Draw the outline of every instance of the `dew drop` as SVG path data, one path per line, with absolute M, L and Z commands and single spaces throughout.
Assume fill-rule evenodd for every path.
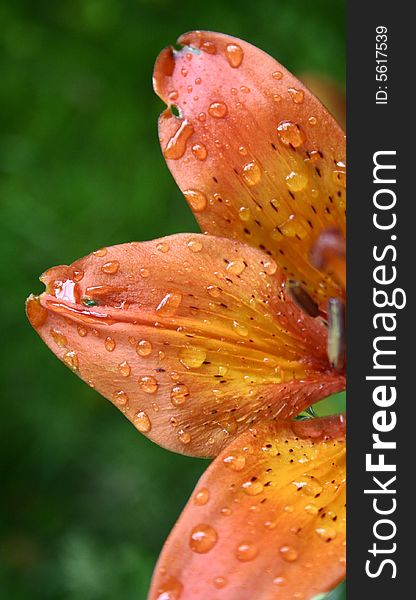
M 234 471 L 242 471 L 245 467 L 246 463 L 246 459 L 244 455 L 240 452 L 234 451 L 226 456 L 223 460 L 223 463 L 229 468 Z
M 187 346 L 181 348 L 179 352 L 179 357 L 181 362 L 185 367 L 189 369 L 196 368 L 200 368 L 206 359 L 207 353 L 205 349 L 200 347 L 191 346 Z
M 77 282 L 81 281 L 84 276 L 84 271 L 80 270 L 75 270 L 73 273 L 73 279 L 76 283 Z
M 280 547 L 279 551 L 282 558 L 287 562 L 292 562 L 296 561 L 298 557 L 298 553 L 293 547 L 286 545 L 281 547 Z
M 322 485 L 318 479 L 314 477 L 305 477 L 304 479 L 296 480 L 291 483 L 305 495 L 311 497 L 321 493 L 323 489 Z
M 277 270 L 277 266 L 276 262 L 272 260 L 269 260 L 264 263 L 264 270 L 266 273 L 266 274 L 271 276 L 275 274 Z
M 128 402 L 128 396 L 124 391 L 120 390 L 113 393 L 113 401 L 117 404 L 121 406 L 125 406 Z
M 250 480 L 243 483 L 242 487 L 245 493 L 250 496 L 255 496 L 260 494 L 263 492 L 264 488 L 263 484 L 260 481 L 256 480 L 254 481 Z
M 104 257 L 107 253 L 108 251 L 106 247 L 101 248 L 93 252 L 93 256 L 94 255 L 98 257 Z
M 288 91 L 291 97 L 293 102 L 296 104 L 302 104 L 304 100 L 304 94 L 303 90 L 299 90 L 295 88 L 289 88 Z
M 297 192 L 301 191 L 306 188 L 308 181 L 308 176 L 304 173 L 300 173 L 293 171 L 286 176 L 286 184 L 289 189 L 293 192 Z
M 204 161 L 207 157 L 208 153 L 206 147 L 203 143 L 197 143 L 192 146 L 192 152 L 196 159 L 200 161 Z
M 330 527 L 319 527 L 315 529 L 315 531 L 320 538 L 325 541 L 329 541 L 334 539 L 336 537 L 337 533 L 335 529 Z
M 315 126 L 317 123 L 317 118 L 313 116 L 310 116 L 308 119 L 308 121 L 311 126 Z
M 193 239 L 195 240 L 190 240 L 187 244 L 187 246 L 191 251 L 195 253 L 199 253 L 203 248 L 203 245 L 201 241 L 199 240 Z
M 207 204 L 207 197 L 202 191 L 194 190 L 190 189 L 183 192 L 184 195 L 191 209 L 196 212 L 201 212 L 206 208 Z
M 168 292 L 164 297 L 159 304 L 156 309 L 157 313 L 162 316 L 169 317 L 174 316 L 182 301 L 182 295 L 177 292 Z
M 216 589 L 220 589 L 224 588 L 228 584 L 228 580 L 224 577 L 222 576 L 218 576 L 213 580 L 213 584 Z
M 148 433 L 151 429 L 151 422 L 147 414 L 143 411 L 139 411 L 135 416 L 133 422 L 136 427 L 140 432 L 144 433 Z
M 232 324 L 233 329 L 239 336 L 243 337 L 247 337 L 249 332 L 247 327 L 239 323 L 238 321 L 234 320 Z
M 78 333 L 80 337 L 85 337 L 87 334 L 88 333 L 86 328 L 81 325 L 78 325 L 77 328 Z
M 194 552 L 199 553 L 207 553 L 213 548 L 217 541 L 217 533 L 214 528 L 209 525 L 205 524 L 200 524 L 193 528 L 191 534 L 189 543 L 190 547 Z
M 236 260 L 229 262 L 227 266 L 227 271 L 228 271 L 234 274 L 239 275 L 243 272 L 246 267 L 246 266 L 245 262 L 241 259 L 236 259 Z
M 225 54 L 228 62 L 231 67 L 236 68 L 240 66 L 244 57 L 244 53 L 242 49 L 239 45 L 235 44 L 228 44 L 225 50 Z
M 51 328 L 50 333 L 56 344 L 60 347 L 66 347 L 68 343 L 67 337 L 61 332 L 56 329 L 52 329 Z
M 183 384 L 178 384 L 172 387 L 170 395 L 171 403 L 175 406 L 180 406 L 186 401 L 189 396 L 189 390 L 187 386 Z
M 180 442 L 186 445 L 190 443 L 191 439 L 191 437 L 190 433 L 182 429 L 181 428 L 178 432 L 178 437 Z
M 115 340 L 109 336 L 105 339 L 105 349 L 109 352 L 111 352 L 115 350 L 116 344 Z
M 102 272 L 108 274 L 115 274 L 119 269 L 120 265 L 118 261 L 109 261 L 102 266 L 101 269 Z
M 304 508 L 305 511 L 309 514 L 315 516 L 317 515 L 319 511 L 317 507 L 313 504 L 307 504 Z
M 203 487 L 204 488 L 201 488 L 195 493 L 194 498 L 194 504 L 201 506 L 207 504 L 207 503 L 209 499 L 209 491 L 207 488 Z
M 207 291 L 210 296 L 214 298 L 218 298 L 220 296 L 221 292 L 221 291 L 218 287 L 214 285 L 211 285 L 207 287 Z
M 185 153 L 188 140 L 192 135 L 194 131 L 193 127 L 185 118 L 182 122 L 178 129 L 168 142 L 165 148 L 164 153 L 165 158 L 175 160 L 182 158 Z
M 261 177 L 261 172 L 260 168 L 256 162 L 253 161 L 248 163 L 243 167 L 242 176 L 244 181 L 250 186 L 254 186 L 260 181 Z
M 241 221 L 246 222 L 250 220 L 251 216 L 251 212 L 249 208 L 247 207 L 241 207 L 239 210 L 239 217 Z
M 123 377 L 127 377 L 130 376 L 131 370 L 131 369 L 127 361 L 123 361 L 118 365 L 118 369 L 120 373 Z
M 65 354 L 63 358 L 65 363 L 71 370 L 76 371 L 77 371 L 79 367 L 79 363 L 77 354 L 75 352 L 71 351 Z
M 137 343 L 136 350 L 137 354 L 143 357 L 145 357 L 149 356 L 152 351 L 152 345 L 149 341 L 145 340 L 141 340 Z
M 276 585 L 284 585 L 286 581 L 285 578 L 278 576 L 273 579 L 273 583 Z
M 258 548 L 254 544 L 250 543 L 242 543 L 237 547 L 236 554 L 237 559 L 242 562 L 252 561 L 258 554 Z
M 214 42 L 209 41 L 205 41 L 200 44 L 200 49 L 205 52 L 209 54 L 216 54 L 217 50 L 217 48 Z
M 276 71 L 272 73 L 272 77 L 277 80 L 281 80 L 283 76 L 283 73 L 279 71 Z
M 143 391 L 147 393 L 152 394 L 156 392 L 158 388 L 158 384 L 156 379 L 152 376 L 143 376 L 139 381 L 140 386 Z
M 161 242 L 157 244 L 156 249 L 159 251 L 163 253 L 167 253 L 168 252 L 170 248 L 168 243 L 166 242 Z
M 171 576 L 158 588 L 157 592 L 157 596 L 155 600 L 179 600 L 183 589 L 182 583 L 175 577 Z
M 306 140 L 306 137 L 299 125 L 290 121 L 282 121 L 277 128 L 277 132 L 279 137 L 283 144 L 288 146 L 290 145 L 296 148 L 300 147 Z
M 227 105 L 223 102 L 212 102 L 208 109 L 208 112 L 212 117 L 217 118 L 222 118 L 226 116 L 228 112 L 228 110 Z
M 337 167 L 333 172 L 333 181 L 339 186 L 345 188 L 346 186 L 346 170 L 345 163 L 341 161 L 337 161 L 336 166 Z

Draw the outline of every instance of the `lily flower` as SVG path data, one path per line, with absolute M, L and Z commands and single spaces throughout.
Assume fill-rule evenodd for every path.
M 168 106 L 159 120 L 160 143 L 170 169 L 205 234 L 179 234 L 152 241 L 105 247 L 67 266 L 53 267 L 41 276 L 46 292 L 27 300 L 28 319 L 47 345 L 69 368 L 117 406 L 140 432 L 167 449 L 194 456 L 216 457 L 202 477 L 164 547 L 155 570 L 149 598 L 153 600 L 179 600 L 215 598 L 219 600 L 308 599 L 333 588 L 345 575 L 345 422 L 343 416 L 297 420 L 293 418 L 317 401 L 345 388 L 342 327 L 345 292 L 345 136 L 331 115 L 299 81 L 267 54 L 243 41 L 218 33 L 190 32 L 179 39 L 182 50 L 164 49 L 157 59 L 154 72 L 154 88 Z

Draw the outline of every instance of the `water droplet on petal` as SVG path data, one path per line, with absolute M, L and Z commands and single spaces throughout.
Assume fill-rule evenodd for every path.
M 246 459 L 244 455 L 240 452 L 234 451 L 226 456 L 223 460 L 223 463 L 229 468 L 234 471 L 239 471 L 243 470 L 246 464 Z
M 327 541 L 333 540 L 336 537 L 337 533 L 335 529 L 330 527 L 319 527 L 315 529 L 315 530 L 317 534 L 322 540 Z
M 313 116 L 310 116 L 308 119 L 308 121 L 311 126 L 315 126 L 317 123 L 317 118 Z
M 106 247 L 99 249 L 93 252 L 93 256 L 94 255 L 98 257 L 104 257 L 107 253 L 108 251 Z
M 199 144 L 194 144 L 192 147 L 192 152 L 195 157 L 197 160 L 204 161 L 207 157 L 208 153 L 205 145 L 201 143 L 197 143 Z
M 220 296 L 221 292 L 221 291 L 217 286 L 211 285 L 207 287 L 207 291 L 210 296 L 214 298 L 218 298 Z
M 175 292 L 168 292 L 164 297 L 159 304 L 156 309 L 156 311 L 159 315 L 169 317 L 174 316 L 182 301 L 182 294 Z
M 201 212 L 206 208 L 207 204 L 207 199 L 206 195 L 202 192 L 197 190 L 187 190 L 183 192 L 183 193 L 191 209 L 196 212 Z
M 200 49 L 205 52 L 209 54 L 216 54 L 217 50 L 215 43 L 210 41 L 205 41 L 200 44 Z
M 300 147 L 306 140 L 306 137 L 299 125 L 290 121 L 282 121 L 277 128 L 277 132 L 279 137 L 283 144 L 288 146 L 290 145 L 296 148 Z
M 79 366 L 79 364 L 78 357 L 76 353 L 72 351 L 70 351 L 65 354 L 63 358 L 65 363 L 70 369 L 74 371 L 78 370 Z
M 80 337 L 84 337 L 86 336 L 88 332 L 86 328 L 81 325 L 78 325 L 77 328 L 78 333 Z
M 243 167 L 242 176 L 245 182 L 250 186 L 254 186 L 260 181 L 261 177 L 261 172 L 260 168 L 256 162 L 252 161 L 253 162 L 248 163 Z
M 191 535 L 189 543 L 192 550 L 197 553 L 207 553 L 213 548 L 217 541 L 217 534 L 214 528 L 209 525 L 205 524 L 200 524 L 192 529 Z
M 304 509 L 307 513 L 312 515 L 315 516 L 317 515 L 319 511 L 317 507 L 313 504 L 307 504 L 304 508 Z
M 145 268 L 141 268 L 139 272 L 141 277 L 144 278 L 148 278 L 150 274 L 150 272 Z
M 227 271 L 228 271 L 234 274 L 239 275 L 243 272 L 246 267 L 246 266 L 245 262 L 241 259 L 236 259 L 236 260 L 229 262 L 227 266 Z
M 208 502 L 209 498 L 209 491 L 207 488 L 203 487 L 204 488 L 201 488 L 195 493 L 194 498 L 194 504 L 201 506 L 206 504 Z
M 286 545 L 282 546 L 279 550 L 281 557 L 287 562 L 292 562 L 296 561 L 298 557 L 298 553 L 293 547 Z
M 115 340 L 109 336 L 105 339 L 105 349 L 110 352 L 114 351 L 116 344 Z
M 215 588 L 220 589 L 224 588 L 227 585 L 228 581 L 225 577 L 221 576 L 218 576 L 213 580 L 213 584 Z
M 295 104 L 302 104 L 304 100 L 304 94 L 303 90 L 299 90 L 295 88 L 289 88 L 288 91 L 292 99 Z
M 151 422 L 147 414 L 143 411 L 139 411 L 135 416 L 133 422 L 136 427 L 140 432 L 144 433 L 148 433 L 151 429 Z
M 143 391 L 147 393 L 152 394 L 156 392 L 158 388 L 158 384 L 156 379 L 152 376 L 144 376 L 139 380 L 140 386 Z
M 227 105 L 223 102 L 212 102 L 208 109 L 208 112 L 212 117 L 217 118 L 222 118 L 227 115 L 228 111 Z
M 250 220 L 251 216 L 251 212 L 249 208 L 247 207 L 241 207 L 239 210 L 239 218 L 244 222 L 246 222 Z
M 118 369 L 120 373 L 123 377 L 127 377 L 130 375 L 131 371 L 131 369 L 127 361 L 123 361 L 118 365 Z
M 243 483 L 242 487 L 245 493 L 250 496 L 254 496 L 258 495 L 262 493 L 264 489 L 264 487 L 262 483 L 256 479 L 255 481 L 250 480 Z
M 276 262 L 272 260 L 269 260 L 264 263 L 264 270 L 266 273 L 266 274 L 271 276 L 275 274 L 277 270 L 277 266 Z
M 258 548 L 252 543 L 241 543 L 237 548 L 236 552 L 236 556 L 238 560 L 244 562 L 253 560 L 258 554 Z
M 300 173 L 293 171 L 286 176 L 286 184 L 289 189 L 293 192 L 301 191 L 306 188 L 308 181 L 308 176 L 304 173 Z
M 170 394 L 171 402 L 174 406 L 180 406 L 186 401 L 189 396 L 189 390 L 187 386 L 183 384 L 176 384 L 172 389 Z
M 156 600 L 179 600 L 183 589 L 182 583 L 175 577 L 171 576 L 158 588 Z
M 336 165 L 337 168 L 333 171 L 333 179 L 336 184 L 341 187 L 345 188 L 346 186 L 346 169 L 345 165 L 342 161 L 338 161 Z
M 179 352 L 180 361 L 185 367 L 190 369 L 195 368 L 200 368 L 206 359 L 207 353 L 204 348 L 192 346 L 187 346 L 181 348 Z
M 84 276 L 84 271 L 80 270 L 75 270 L 73 274 L 73 279 L 76 283 L 77 282 L 81 281 Z
M 182 122 L 178 129 L 168 142 L 163 153 L 165 158 L 175 160 L 182 158 L 185 153 L 188 140 L 192 135 L 194 131 L 193 127 L 185 118 Z
M 136 350 L 137 354 L 143 357 L 145 357 L 149 356 L 152 351 L 152 345 L 149 341 L 145 340 L 141 340 L 137 343 Z
M 242 337 L 247 337 L 249 332 L 247 327 L 239 323 L 238 321 L 234 320 L 232 324 L 232 326 L 235 332 Z
M 124 391 L 120 390 L 113 393 L 113 401 L 117 404 L 121 406 L 127 405 L 128 401 L 128 396 Z
M 166 242 L 159 242 L 156 247 L 158 251 L 163 252 L 161 253 L 166 253 L 168 252 L 170 248 L 168 243 Z
M 227 60 L 231 67 L 236 68 L 240 66 L 244 57 L 244 53 L 242 49 L 239 45 L 235 44 L 228 44 L 225 49 L 225 53 Z
M 187 244 L 187 246 L 192 252 L 197 253 L 199 252 L 203 249 L 203 245 L 201 241 L 199 240 L 193 239 L 195 240 L 190 240 Z
M 279 577 L 274 578 L 273 583 L 276 585 L 284 585 L 286 581 L 283 577 L 277 576 Z
M 63 333 L 56 329 L 51 329 L 50 332 L 51 335 L 54 340 L 59 347 L 66 347 L 68 343 L 68 341 L 66 337 Z
M 190 433 L 182 429 L 181 428 L 178 432 L 178 437 L 181 443 L 185 444 L 185 445 L 190 443 L 191 439 L 191 437 Z
M 277 80 L 281 80 L 283 76 L 283 73 L 279 71 L 276 71 L 272 73 L 272 77 Z
M 318 479 L 314 477 L 306 477 L 301 479 L 293 481 L 292 484 L 306 496 L 315 496 L 321 493 L 323 489 L 322 485 Z
M 118 261 L 109 261 L 102 266 L 101 269 L 102 272 L 108 274 L 115 274 L 119 269 L 120 265 Z

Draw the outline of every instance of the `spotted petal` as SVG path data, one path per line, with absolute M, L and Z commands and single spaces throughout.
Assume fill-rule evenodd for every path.
M 110 400 L 144 433 L 161 445 L 180 452 L 204 456 L 217 454 L 219 449 L 241 431 L 259 420 L 282 418 L 296 414 L 315 401 L 344 387 L 344 379 L 330 371 L 325 349 L 326 330 L 319 321 L 306 316 L 287 299 L 282 274 L 274 262 L 261 252 L 236 241 L 205 236 L 184 234 L 149 242 L 125 244 L 100 250 L 68 266 L 54 267 L 41 276 L 47 291 L 39 297 L 29 299 L 27 309 L 30 321 L 53 352 L 84 380 Z
M 185 47 L 178 51 L 168 47 L 159 54 L 154 71 L 154 86 L 157 93 L 170 107 L 162 113 L 159 122 L 160 143 L 168 165 L 203 230 L 211 234 L 237 238 L 262 249 L 281 264 L 289 276 L 301 281 L 312 296 L 323 305 L 328 296 L 343 296 L 343 291 L 330 272 L 322 273 L 309 263 L 309 254 L 320 233 L 326 229 L 335 229 L 345 234 L 345 136 L 334 119 L 306 87 L 270 56 L 244 41 L 223 34 L 196 31 L 184 35 L 177 41 Z M 170 109 L 175 104 L 181 116 L 174 116 Z
M 202 600 L 213 598 L 220 600 L 247 600 L 298 599 L 307 600 L 331 589 L 345 576 L 345 425 L 342 416 L 280 424 L 267 424 L 242 434 L 219 456 L 203 475 L 164 547 L 155 570 L 149 599 Z

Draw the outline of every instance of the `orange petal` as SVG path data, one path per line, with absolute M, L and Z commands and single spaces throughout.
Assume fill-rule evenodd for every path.
M 308 599 L 333 588 L 345 575 L 345 426 L 343 416 L 260 426 L 243 434 L 222 452 L 201 478 L 193 494 L 166 543 L 156 567 L 149 599 L 156 600 L 173 597 L 177 600 L 202 600 L 213 597 L 223 600 L 237 600 Z M 176 587 L 180 594 L 162 596 Z
M 204 456 L 217 454 L 220 448 L 241 431 L 259 420 L 290 416 L 299 412 L 311 403 L 344 387 L 344 379 L 330 370 L 326 352 L 326 330 L 319 321 L 306 316 L 287 299 L 282 274 L 274 262 L 261 252 L 235 241 L 199 235 L 184 234 L 149 242 L 125 244 L 100 250 L 68 266 L 54 267 L 41 276 L 47 290 L 39 298 L 31 297 L 26 307 L 32 324 L 54 353 L 84 380 L 115 404 L 135 424 L 136 428 L 161 445 L 179 452 Z
M 181 116 L 175 117 L 169 109 L 163 112 L 159 121 L 160 142 L 168 165 L 203 230 L 208 233 L 240 239 L 265 251 L 281 264 L 289 276 L 300 281 L 320 304 L 329 296 L 342 296 L 342 290 L 336 281 L 310 264 L 309 253 L 320 232 L 328 228 L 337 229 L 345 235 L 345 136 L 335 120 L 312 94 L 282 66 L 264 52 L 241 40 L 222 34 L 207 32 L 192 32 L 179 37 L 179 43 L 186 46 L 179 52 L 167 47 L 157 58 L 154 73 L 154 89 L 168 105 L 178 107 Z

